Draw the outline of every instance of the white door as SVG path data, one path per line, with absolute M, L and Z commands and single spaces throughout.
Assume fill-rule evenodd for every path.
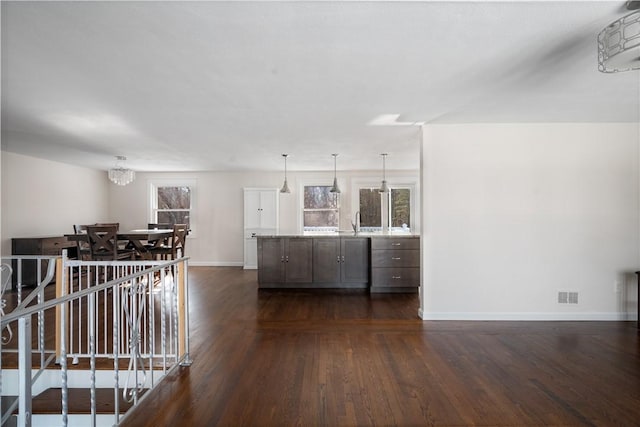
M 260 192 L 260 228 L 267 229 L 278 229 L 278 190 L 265 190 Z
M 260 228 L 261 217 L 260 212 L 261 195 L 261 191 L 257 190 L 245 190 L 244 205 L 244 214 L 245 218 L 244 229 L 256 229 Z

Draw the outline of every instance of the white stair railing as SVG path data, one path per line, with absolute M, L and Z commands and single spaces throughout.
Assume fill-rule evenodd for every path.
M 84 358 L 89 360 L 91 425 L 97 425 L 96 378 L 96 363 L 101 358 L 106 358 L 113 362 L 113 380 L 110 386 L 114 393 L 113 417 L 109 425 L 117 425 L 121 421 L 120 394 L 133 406 L 172 369 L 180 365 L 188 367 L 191 363 L 189 352 L 188 288 L 188 258 L 183 258 L 169 262 L 151 261 L 86 261 L 68 260 L 64 254 L 57 261 L 55 298 L 19 308 L 3 316 L 0 325 L 3 329 L 13 323 L 19 324 L 19 378 L 31 378 L 31 355 L 30 322 L 32 317 L 45 312 L 56 319 L 54 329 L 46 329 L 47 337 L 55 336 L 53 352 L 60 367 L 58 382 L 62 392 L 62 408 L 57 425 L 67 426 L 69 419 L 68 393 L 69 385 L 69 357 L 74 365 Z M 19 392 L 18 425 L 31 425 L 31 394 L 33 384 L 25 379 L 24 389 Z M 127 360 L 127 368 L 120 370 L 121 359 Z M 5 414 L 9 417 L 15 408 Z

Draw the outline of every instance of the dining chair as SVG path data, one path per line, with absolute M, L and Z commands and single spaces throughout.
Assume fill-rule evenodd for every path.
M 77 260 L 89 260 L 91 257 L 91 252 L 88 240 L 76 240 L 77 250 Z M 74 234 L 86 234 L 86 229 L 87 225 L 74 224 L 73 226 L 74 230 Z
M 117 228 L 113 225 L 87 225 L 86 229 L 92 260 L 112 260 L 135 259 L 136 251 L 129 249 L 120 249 L 117 244 Z
M 177 259 L 179 250 L 182 256 L 185 256 L 186 237 L 188 233 L 188 228 L 187 224 L 174 224 L 172 236 L 168 245 L 163 244 L 149 249 L 155 258 L 158 256 L 162 259 Z
M 108 223 L 97 223 L 94 225 L 99 226 L 115 226 L 116 228 L 116 233 L 119 229 L 119 222 L 110 222 Z
M 155 247 L 159 247 L 163 245 L 168 246 L 169 244 L 169 238 L 164 238 L 162 239 L 148 240 L 145 246 L 148 250 Z M 148 230 L 163 230 L 172 229 L 172 224 L 168 223 L 148 223 Z

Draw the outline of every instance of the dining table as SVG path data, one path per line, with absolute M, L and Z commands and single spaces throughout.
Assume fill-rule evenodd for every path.
M 132 229 L 134 230 L 122 231 L 117 231 L 117 240 L 119 241 L 127 242 L 125 247 L 134 248 L 139 258 L 147 260 L 153 259 L 153 256 L 148 247 L 146 242 L 161 242 L 172 237 L 173 233 L 173 229 Z M 86 233 L 76 233 L 72 234 L 66 234 L 65 237 L 70 241 L 83 241 L 87 242 L 88 238 Z

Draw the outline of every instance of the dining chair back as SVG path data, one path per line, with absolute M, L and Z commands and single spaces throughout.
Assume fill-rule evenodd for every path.
M 148 248 L 164 246 L 169 246 L 169 238 L 162 238 L 164 239 L 149 240 L 146 245 Z M 172 229 L 172 224 L 168 223 L 148 223 L 148 230 L 165 230 Z
M 185 253 L 186 236 L 188 233 L 188 226 L 185 224 L 173 224 L 173 232 L 169 242 L 158 245 L 149 249 L 149 250 L 155 258 L 159 256 L 162 259 L 178 259 L 178 250 L 183 257 Z
M 187 224 L 174 224 L 173 228 L 172 245 L 172 259 L 178 259 L 178 251 L 180 251 L 181 255 L 185 257 L 186 237 L 188 233 L 188 228 Z
M 77 260 L 89 260 L 91 257 L 91 252 L 89 244 L 87 240 L 76 240 L 77 250 Z M 73 226 L 75 234 L 86 234 L 86 229 L 87 225 L 74 224 Z
M 119 229 L 119 222 L 109 222 L 107 223 L 97 223 L 94 225 L 99 226 L 115 226 L 116 228 L 116 233 Z
M 86 227 L 88 241 L 92 260 L 108 260 L 131 259 L 135 259 L 135 251 L 127 249 L 119 249 L 117 243 L 117 229 L 115 225 L 90 225 Z

